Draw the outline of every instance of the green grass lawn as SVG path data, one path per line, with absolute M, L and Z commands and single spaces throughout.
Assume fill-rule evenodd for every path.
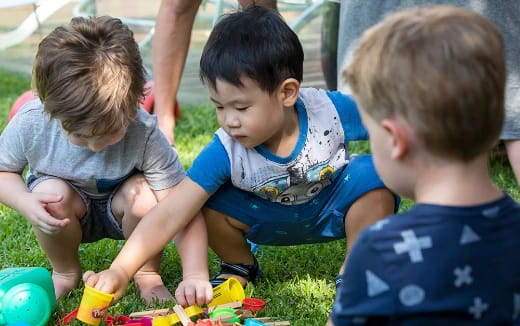
M 261 298 L 267 301 L 266 308 L 257 316 L 274 316 L 282 320 L 290 320 L 292 325 L 324 325 L 328 318 L 335 293 L 333 281 L 344 258 L 345 248 L 345 240 L 323 244 L 282 247 L 261 246 L 257 256 L 265 276 L 254 285 L 248 285 L 245 295 Z M 0 268 L 36 266 L 50 267 L 43 252 L 36 241 L 29 224 L 23 217 L 12 210 L 0 204 Z M 217 126 L 212 108 L 208 105 L 199 107 L 182 107 L 182 116 L 177 122 L 176 143 L 181 159 L 187 169 L 197 154 L 210 139 Z M 84 270 L 90 269 L 98 271 L 108 268 L 112 260 L 123 245 L 123 241 L 103 240 L 96 243 L 80 245 L 80 253 Z M 5 127 L 9 109 L 17 97 L 29 87 L 29 79 L 0 71 L 0 131 Z M 169 244 L 165 250 L 162 268 L 162 276 L 172 292 L 181 279 L 180 261 L 173 244 Z M 492 160 L 491 164 L 493 177 L 499 186 L 513 196 L 516 200 L 520 200 L 520 194 L 511 170 L 505 161 Z M 149 309 L 141 301 L 134 285 L 131 284 L 124 297 L 109 309 L 109 314 L 124 314 Z M 78 307 L 82 292 L 81 286 L 66 297 L 59 300 L 57 308 L 48 324 L 53 324 L 69 312 Z M 210 276 L 217 272 L 219 263 L 218 258 L 210 251 Z M 369 151 L 366 141 L 351 145 L 351 150 L 362 153 Z M 408 200 L 404 200 L 401 210 L 409 208 L 412 203 Z M 155 305 L 164 308 L 172 305 Z M 82 323 L 72 322 L 77 325 Z

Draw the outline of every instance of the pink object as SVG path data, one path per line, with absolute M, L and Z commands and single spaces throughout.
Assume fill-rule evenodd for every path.
M 8 122 L 13 118 L 20 108 L 22 106 L 26 103 L 36 98 L 36 96 L 32 90 L 28 90 L 18 97 L 12 106 L 9 113 L 8 118 Z
M 152 318 L 142 318 L 140 319 L 130 320 L 125 323 L 125 325 L 140 326 L 152 326 Z
M 259 310 L 263 309 L 265 305 L 265 301 L 260 299 L 254 298 L 244 298 L 242 302 L 244 308 L 253 312 L 259 311 Z
M 148 80 L 145 85 L 145 89 L 149 89 L 148 90 L 147 94 L 144 99 L 141 103 L 142 107 L 149 113 L 153 113 L 153 108 L 155 99 L 154 90 L 154 84 L 153 80 Z M 180 109 L 179 105 L 177 101 L 175 101 L 175 104 L 173 109 L 174 111 L 174 115 L 177 119 L 180 115 Z
M 131 320 L 131 318 L 123 315 L 118 315 L 114 316 L 110 315 L 107 315 L 105 318 L 105 323 L 107 326 L 122 325 Z

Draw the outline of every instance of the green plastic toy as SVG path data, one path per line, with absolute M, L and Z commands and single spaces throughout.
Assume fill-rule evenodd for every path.
M 56 301 L 54 291 L 54 286 L 49 271 L 41 267 L 26 267 L 24 268 L 9 268 L 0 270 L 0 325 L 11 325 L 26 324 L 32 326 L 44 326 L 47 322 L 56 306 Z

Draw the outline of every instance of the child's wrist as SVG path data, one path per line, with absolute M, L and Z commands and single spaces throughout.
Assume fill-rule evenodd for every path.
M 130 281 L 131 277 L 124 268 L 118 265 L 111 264 L 110 269 L 112 270 L 117 273 L 116 274 L 124 279 L 127 285 Z
M 206 272 L 200 271 L 202 272 L 195 272 L 187 273 L 183 273 L 183 280 L 195 279 L 200 280 L 204 280 L 209 281 L 209 274 Z

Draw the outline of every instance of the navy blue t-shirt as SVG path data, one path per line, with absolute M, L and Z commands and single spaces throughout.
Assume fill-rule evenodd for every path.
M 380 221 L 368 228 L 360 235 L 349 256 L 342 284 L 338 290 L 331 317 L 335 325 L 444 325 L 490 325 L 520 325 L 520 205 L 505 194 L 500 200 L 483 205 L 467 207 L 452 207 L 424 204 L 418 204 L 409 211 Z

